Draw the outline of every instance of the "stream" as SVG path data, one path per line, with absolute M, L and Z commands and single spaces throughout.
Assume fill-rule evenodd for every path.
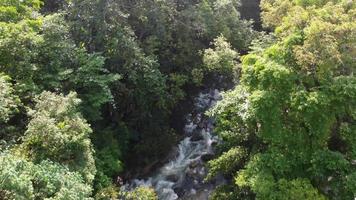
M 146 186 L 154 188 L 160 200 L 174 200 L 179 199 L 186 200 L 190 199 L 195 200 L 207 200 L 212 191 L 219 185 L 224 184 L 225 180 L 221 177 L 214 178 L 215 180 L 208 182 L 204 182 L 204 179 L 207 173 L 206 162 L 214 157 L 214 147 L 218 142 L 218 137 L 213 135 L 214 120 L 208 117 L 204 114 L 208 109 L 214 106 L 221 97 L 219 90 L 215 89 L 210 89 L 202 92 L 194 99 L 194 107 L 191 113 L 186 116 L 186 122 L 184 130 L 184 137 L 176 148 L 169 162 L 164 165 L 154 173 L 154 175 L 145 179 L 135 179 L 123 186 L 125 190 L 131 190 L 140 186 Z
M 208 117 L 204 114 L 207 110 L 214 106 L 221 97 L 220 90 L 216 89 L 204 89 L 194 100 L 194 107 L 191 113 L 186 116 L 186 121 L 184 131 L 184 137 L 175 149 L 169 161 L 156 171 L 152 176 L 145 179 L 138 179 L 130 180 L 122 189 L 128 191 L 140 186 L 146 186 L 154 188 L 158 196 L 159 200 L 207 200 L 214 189 L 219 185 L 226 184 L 226 181 L 221 175 L 208 182 L 203 181 L 207 174 L 206 162 L 214 157 L 214 146 L 219 142 L 219 138 L 213 134 L 214 124 L 214 120 Z M 241 0 L 242 6 L 240 7 L 241 17 L 248 20 L 253 19 L 255 22 L 254 27 L 257 31 L 262 29 L 260 17 L 260 0 Z M 224 78 L 220 77 L 213 85 L 224 85 Z M 228 84 L 219 88 L 230 88 L 233 86 Z

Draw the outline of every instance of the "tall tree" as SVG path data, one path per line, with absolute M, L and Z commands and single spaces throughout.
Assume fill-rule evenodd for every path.
M 89 124 L 81 116 L 77 108 L 80 102 L 76 93 L 70 93 L 66 96 L 58 95 L 48 92 L 44 92 L 35 99 L 36 103 L 34 110 L 31 110 L 29 114 L 31 118 L 24 136 L 23 139 L 23 143 L 19 146 L 21 153 L 37 164 L 43 160 L 49 160 L 60 163 L 67 166 L 70 170 L 79 172 L 87 183 L 92 183 L 96 172 L 93 154 L 93 150 L 89 135 L 92 131 Z

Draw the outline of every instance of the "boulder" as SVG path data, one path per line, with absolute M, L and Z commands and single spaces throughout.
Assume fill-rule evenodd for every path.
M 218 141 L 217 140 L 213 140 L 211 144 L 212 147 L 216 147 L 218 145 Z
M 175 174 L 170 174 L 172 175 L 168 175 L 166 179 L 169 181 L 173 182 L 177 182 L 179 179 L 179 177 Z
M 201 162 L 200 163 L 199 159 L 192 161 L 189 165 L 189 166 L 187 170 L 196 168 Z
M 206 153 L 202 155 L 201 154 L 201 159 L 205 162 L 206 162 L 213 159 L 214 158 L 214 154 L 210 153 Z
M 185 194 L 185 192 L 183 188 L 179 187 L 175 188 L 174 187 L 174 191 L 178 196 L 179 197 L 186 195 Z
M 195 131 L 192 135 L 191 139 L 190 140 L 194 142 L 197 141 L 203 140 L 204 139 L 200 131 Z

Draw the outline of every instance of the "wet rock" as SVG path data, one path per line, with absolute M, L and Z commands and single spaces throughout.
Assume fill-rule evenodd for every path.
M 165 157 L 167 158 L 162 159 L 161 163 L 162 162 L 165 162 L 163 163 L 170 162 L 168 161 L 172 158 L 176 158 L 179 154 L 179 150 L 178 147 L 173 147 L 169 154 Z
M 186 171 L 186 178 L 193 179 L 190 181 L 193 181 L 195 179 L 196 175 L 196 171 L 192 170 L 194 169 L 189 169 L 191 170 Z M 188 179 L 184 180 L 187 181 L 187 180 Z
M 197 129 L 197 125 L 195 125 L 195 128 L 190 131 L 185 131 L 185 135 L 188 137 L 190 137 L 194 135 L 196 135 L 194 134 L 201 132 Z
M 213 140 L 211 144 L 212 147 L 216 147 L 218 145 L 218 141 L 217 140 Z
M 213 159 L 214 158 L 214 154 L 210 153 L 206 153 L 202 155 L 201 154 L 201 159 L 205 162 L 206 162 Z
M 155 161 L 144 167 L 142 171 L 142 175 L 146 175 L 153 171 L 154 168 L 158 166 L 157 165 L 161 162 L 159 160 L 155 160 Z
M 193 133 L 191 139 L 191 141 L 196 142 L 194 141 L 199 141 L 204 139 L 203 135 L 201 134 L 202 133 L 197 131 Z
M 119 176 L 117 176 L 116 183 L 119 187 L 122 186 L 123 186 L 124 182 L 122 178 Z
M 194 185 L 198 185 L 199 184 L 198 180 L 195 180 L 193 181 Z
M 199 123 L 198 122 L 198 126 L 200 129 L 204 129 L 206 127 L 206 123 L 203 121 Z
M 195 117 L 193 121 L 194 123 L 195 124 L 199 124 L 197 123 L 201 122 L 202 118 L 201 113 L 198 113 Z
M 194 170 L 194 168 L 195 168 L 200 164 L 199 160 L 196 160 L 190 163 L 188 168 L 186 169 L 189 170 Z
M 192 188 L 194 188 L 194 178 L 189 176 L 186 176 L 182 183 L 177 187 L 184 189 L 182 190 L 184 190 L 184 194 L 185 193 L 191 189 Z
M 165 178 L 169 181 L 173 182 L 177 182 L 179 179 L 178 175 L 174 174 L 172 174 L 166 177 L 168 178 Z
M 191 194 L 195 195 L 197 192 L 193 187 L 190 191 L 190 195 Z
M 192 122 L 190 122 L 190 123 L 185 125 L 184 130 L 185 133 L 188 134 L 192 134 L 195 130 L 197 127 L 197 125 Z
M 174 192 L 180 197 L 185 195 L 185 192 L 183 188 L 179 187 L 175 188 L 174 187 Z
M 204 176 L 205 178 L 205 176 L 207 173 L 207 172 L 205 167 L 201 167 L 203 168 L 201 168 L 200 167 L 199 174 L 202 181 Z

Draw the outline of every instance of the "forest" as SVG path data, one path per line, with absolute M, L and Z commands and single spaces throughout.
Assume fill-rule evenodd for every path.
M 356 0 L 0 0 L 0 200 L 256 200 L 356 200 L 356 63 Z

